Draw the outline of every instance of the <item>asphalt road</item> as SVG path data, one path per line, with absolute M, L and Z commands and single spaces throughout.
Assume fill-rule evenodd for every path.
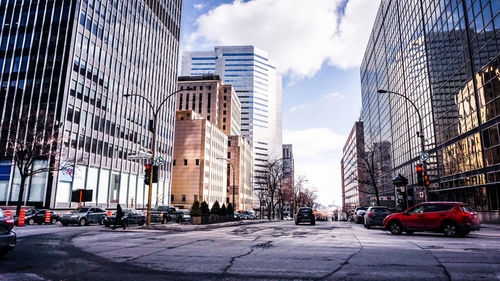
M 487 228 L 472 233 L 466 238 L 447 238 L 440 234 L 429 233 L 395 236 L 379 229 L 366 230 L 360 225 L 342 222 L 319 222 L 316 226 L 304 225 L 295 226 L 292 221 L 229 227 L 204 231 L 170 233 L 132 229 L 112 231 L 101 226 L 77 227 L 37 226 L 18 230 L 19 240 L 15 250 L 0 260 L 0 280 L 224 280 L 500 280 L 500 228 Z

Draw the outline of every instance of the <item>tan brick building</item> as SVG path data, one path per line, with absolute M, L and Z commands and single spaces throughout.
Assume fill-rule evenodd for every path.
M 253 178 L 253 158 L 252 149 L 248 138 L 239 136 L 230 136 L 228 143 L 228 159 L 232 162 L 235 167 L 235 199 L 236 205 L 235 210 L 249 210 L 253 209 L 253 186 L 252 182 Z M 228 189 L 226 203 L 231 202 L 232 204 L 233 184 L 233 172 L 228 170 L 228 177 L 227 187 Z
M 211 206 L 216 200 L 221 204 L 226 201 L 227 191 L 227 167 L 225 161 L 220 160 L 220 158 L 226 158 L 228 151 L 228 138 L 226 134 L 210 122 L 194 111 L 190 110 L 176 111 L 176 122 L 175 131 L 172 190 L 171 195 L 171 204 L 180 208 L 189 208 L 196 200 L 201 201 L 205 201 Z
M 177 110 L 191 110 L 195 111 L 210 122 L 215 125 L 227 135 L 241 135 L 241 103 L 232 86 L 224 84 L 217 75 L 207 75 L 205 76 L 180 76 L 178 82 L 178 89 L 191 89 L 177 94 Z

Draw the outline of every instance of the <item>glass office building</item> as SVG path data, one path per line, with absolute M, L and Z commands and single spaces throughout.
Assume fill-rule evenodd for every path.
M 254 175 L 257 176 L 260 167 L 265 167 L 265 162 L 269 157 L 276 158 L 281 158 L 282 151 L 282 81 L 267 53 L 253 46 L 216 46 L 213 51 L 199 51 L 183 52 L 182 57 L 182 63 L 181 74 L 187 76 L 193 76 L 209 74 L 218 74 L 226 85 L 231 83 L 241 102 L 241 135 L 249 137 L 252 144 L 254 155 Z
M 73 162 L 73 166 L 57 173 L 44 173 L 32 177 L 26 185 L 24 199 L 25 205 L 58 208 L 73 208 L 77 203 L 71 203 L 71 191 L 77 189 L 93 190 L 92 201 L 85 204 L 114 208 L 118 202 L 124 206 L 144 207 L 147 201 L 147 188 L 144 184 L 144 163 L 148 160 L 131 157 L 141 151 L 147 153 L 151 150 L 152 136 L 150 125 L 152 114 L 143 98 L 136 97 L 124 98 L 126 94 L 143 96 L 156 105 L 176 89 L 177 67 L 182 0 L 70 0 L 25 1 L 17 0 L 0 0 L 1 43 L 0 52 L 1 80 L 0 127 L 2 132 L 0 145 L 5 146 L 7 133 L 16 133 L 18 117 L 43 111 L 54 116 L 53 122 L 58 124 L 62 157 Z M 160 203 L 168 204 L 170 188 L 175 110 L 175 98 L 166 103 L 158 118 L 157 135 L 157 154 L 167 161 L 160 169 L 160 179 L 153 189 L 153 204 Z M 20 178 L 6 157 L 0 164 L 0 205 L 12 205 L 17 202 Z M 47 162 L 41 161 L 37 165 L 42 165 Z
M 421 202 L 422 188 L 416 185 L 415 164 L 420 163 L 419 118 L 411 104 L 403 98 L 393 94 L 377 94 L 378 89 L 390 90 L 404 95 L 417 105 L 422 118 L 425 141 L 425 150 L 431 155 L 426 165 L 430 179 L 429 200 L 463 201 L 470 204 L 479 211 L 484 221 L 500 221 L 500 143 L 499 138 L 500 106 L 500 1 L 444 0 L 396 1 L 383 0 L 379 9 L 361 67 L 361 79 L 364 129 L 366 143 L 389 142 L 388 150 L 392 156 L 392 166 L 384 171 L 393 177 L 399 173 L 405 175 L 410 181 L 408 192 L 410 204 Z

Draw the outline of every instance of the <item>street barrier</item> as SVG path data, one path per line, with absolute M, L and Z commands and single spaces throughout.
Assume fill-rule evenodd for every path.
M 45 219 L 45 223 L 48 223 L 46 224 L 50 223 L 51 217 L 51 211 L 48 211 L 47 209 Z
M 108 217 L 112 215 L 112 212 L 111 211 L 107 211 L 107 215 Z
M 12 217 L 12 213 L 11 210 L 6 210 L 5 213 L 7 217 Z
M 24 226 L 25 220 L 25 209 L 21 209 L 19 217 L 18 226 Z

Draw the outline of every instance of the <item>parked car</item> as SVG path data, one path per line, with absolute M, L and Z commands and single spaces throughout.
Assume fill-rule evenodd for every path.
M 25 211 L 25 224 L 30 225 L 32 225 L 36 223 L 40 225 L 44 223 L 45 223 L 46 214 L 47 210 L 45 209 L 30 209 Z M 60 216 L 52 211 L 48 211 L 51 212 L 50 223 L 53 224 L 57 223 L 58 220 L 59 222 Z M 20 217 L 16 215 L 14 218 L 15 225 L 18 225 L 19 218 Z
M 369 207 L 358 207 L 355 209 L 354 218 L 354 222 L 358 224 L 359 224 L 363 223 L 364 219 L 364 217 L 368 208 Z
M 125 227 L 131 224 L 136 224 L 140 226 L 144 225 L 146 221 L 146 217 L 142 211 L 138 211 L 134 209 L 123 209 L 123 215 L 122 222 Z M 114 224 L 116 217 L 116 212 L 117 211 L 113 212 L 111 216 L 106 216 L 106 217 L 104 221 L 104 225 L 107 227 Z
M 297 212 L 295 220 L 295 224 L 298 225 L 299 223 L 306 222 L 310 222 L 311 225 L 315 225 L 315 212 L 311 209 L 313 208 L 305 207 L 301 207 Z
M 79 226 L 83 226 L 87 225 L 91 223 L 97 223 L 101 225 L 103 224 L 106 217 L 106 211 L 100 208 L 96 207 L 80 207 L 67 214 L 65 214 L 60 217 L 60 221 L 63 226 L 67 226 L 69 224 L 78 224 Z
M 370 228 L 373 226 L 383 226 L 384 219 L 389 215 L 392 213 L 389 209 L 389 208 L 381 206 L 373 206 L 368 208 L 364 217 L 364 224 L 365 228 Z
M 390 215 L 385 218 L 384 223 L 384 227 L 389 230 L 393 235 L 400 235 L 404 230 L 407 234 L 411 234 L 416 231 L 430 231 L 443 232 L 445 236 L 455 237 L 456 236 L 465 236 L 471 231 L 480 230 L 480 222 L 476 212 L 469 206 L 463 203 L 457 202 L 427 202 L 415 206 L 403 212 Z
M 183 217 L 182 221 L 185 222 L 189 222 L 190 220 L 190 210 L 187 209 L 185 210 L 180 211 L 183 213 Z
M 157 222 L 166 223 L 172 221 L 176 222 L 178 223 L 183 221 L 183 219 L 184 213 L 182 212 L 177 211 L 175 207 L 167 206 L 157 206 L 152 210 L 151 215 L 151 221 L 153 222 Z
M 17 239 L 15 232 L 13 232 L 14 225 L 14 221 L 11 217 L 7 217 L 1 209 L 0 210 L 0 256 L 2 256 L 6 254 L 10 251 L 14 249 L 15 245 L 16 245 Z
M 240 217 L 240 219 L 246 220 L 249 219 L 254 219 L 255 217 L 256 216 L 252 214 L 252 213 L 247 210 L 240 210 L 237 212 Z

